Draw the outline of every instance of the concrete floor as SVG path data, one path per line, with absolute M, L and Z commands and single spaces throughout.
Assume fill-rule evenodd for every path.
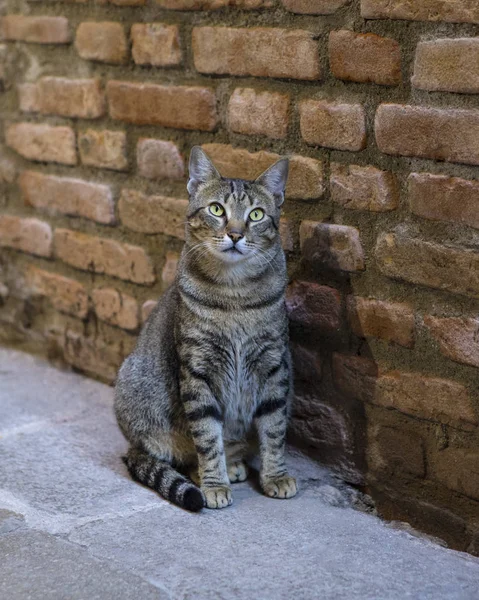
M 443 547 L 353 508 L 365 508 L 361 495 L 340 483 L 331 473 L 294 452 L 290 456 L 291 468 L 299 479 L 300 492 L 295 499 L 284 501 L 265 498 L 257 491 L 254 481 L 234 486 L 234 506 L 224 510 L 187 514 L 129 479 L 120 457 L 127 447 L 116 426 L 112 412 L 112 388 L 74 374 L 57 370 L 36 357 L 0 348 L 0 598 L 7 600 L 146 600 L 153 599 L 196 600 L 217 599 L 274 600 L 383 599 L 477 600 L 479 596 L 479 560 Z

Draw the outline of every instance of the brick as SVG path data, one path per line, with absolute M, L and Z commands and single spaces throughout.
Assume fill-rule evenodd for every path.
M 128 57 L 128 47 L 125 32 L 122 24 L 114 22 L 85 22 L 80 24 L 76 32 L 75 47 L 80 57 L 84 59 L 115 64 L 122 64 L 126 62 Z
M 131 29 L 132 49 L 132 54 L 134 62 L 139 65 L 148 65 L 164 67 L 180 65 L 182 61 L 182 54 L 180 46 L 180 39 L 178 25 L 169 25 L 162 23 L 148 23 L 146 24 L 134 24 Z
M 230 7 L 248 10 L 256 9 L 262 7 L 267 8 L 272 6 L 272 0 L 156 0 L 157 4 L 166 9 L 183 11 L 202 10 L 218 10 L 223 8 Z
M 143 84 L 115 81 L 108 81 L 107 92 L 111 118 L 139 125 L 149 124 L 184 129 L 211 131 L 215 128 L 218 120 L 216 109 L 216 100 L 213 90 L 204 87 L 184 86 L 166 86 L 151 84 Z
M 399 43 L 394 39 L 382 37 L 371 33 L 361 34 L 347 30 L 331 31 L 329 39 L 329 58 L 331 71 L 336 78 L 348 81 L 363 83 L 375 83 L 381 85 L 398 85 L 402 82 L 401 65 L 401 52 Z
M 85 181 L 78 179 L 59 177 L 32 171 L 23 171 L 19 178 L 19 185 L 26 203 L 36 208 L 51 212 L 86 218 L 104 224 L 111 224 L 115 222 L 114 209 L 114 204 L 111 190 L 109 186 Z
M 320 353 L 305 347 L 298 343 L 292 342 L 290 345 L 291 352 L 294 368 L 294 376 L 296 381 L 304 382 L 317 385 L 320 380 L 322 375 L 322 361 Z
M 225 74 L 245 76 L 270 77 L 306 80 L 318 80 L 321 74 L 318 45 L 310 32 L 301 30 L 272 28 L 258 28 L 194 27 L 192 37 L 192 41 L 195 69 L 201 73 L 210 74 Z
M 307 328 L 314 328 L 329 332 L 335 332 L 341 327 L 341 298 L 339 293 L 336 289 L 326 286 L 304 281 L 294 281 L 288 286 L 286 296 L 286 306 L 290 321 Z
M 20 218 L 15 216 L 5 215 L 0 215 L 0 247 L 6 247 L 43 257 L 50 257 L 52 253 L 52 232 L 50 226 L 44 222 L 34 218 Z
M 322 461 L 326 458 L 323 453 L 334 451 L 335 461 L 340 463 L 338 455 L 344 457 L 345 452 L 351 451 L 351 437 L 344 416 L 335 408 L 320 401 L 314 396 L 306 396 L 300 393 L 295 396 L 293 403 L 293 417 L 290 422 L 288 433 L 297 444 L 321 450 Z M 336 471 L 341 470 L 341 464 L 335 466 Z M 313 412 L 312 416 L 307 412 Z
M 0 27 L 1 35 L 4 40 L 14 40 L 42 44 L 65 44 L 71 42 L 68 20 L 64 17 L 36 16 L 12 15 L 2 16 Z
M 112 4 L 116 6 L 143 6 L 146 4 L 146 0 L 108 0 L 110 4 Z
M 458 317 L 442 318 L 425 315 L 424 320 L 425 326 L 428 328 L 429 332 L 439 345 L 441 353 L 448 358 L 456 362 L 477 367 L 479 367 L 479 320 L 475 318 Z
M 393 342 L 408 348 L 414 347 L 415 320 L 414 312 L 408 304 L 394 303 L 355 296 L 349 296 L 347 300 L 347 309 L 349 322 L 354 333 L 360 337 L 375 337 L 389 342 Z
M 472 110 L 449 108 L 438 108 L 391 104 L 381 104 L 377 110 L 375 122 L 376 141 L 380 150 L 386 154 L 406 156 L 413 156 L 468 164 L 479 165 L 479 110 Z
M 228 105 L 228 123 L 231 131 L 249 135 L 264 135 L 276 139 L 282 139 L 287 135 L 289 116 L 290 97 L 286 94 L 269 92 L 260 92 L 250 88 L 238 88 L 233 92 Z
M 26 273 L 27 286 L 36 294 L 47 297 L 54 307 L 58 311 L 83 319 L 88 315 L 88 295 L 84 286 L 77 281 L 63 276 L 34 267 L 29 267 Z
M 96 273 L 109 275 L 138 284 L 151 284 L 156 280 L 151 260 L 142 248 L 118 242 L 114 240 L 97 237 L 65 229 L 56 229 L 54 236 L 54 252 L 56 257 L 75 268 Z
M 353 227 L 309 221 L 302 221 L 300 228 L 300 242 L 302 254 L 307 261 L 330 269 L 351 272 L 363 271 L 365 267 L 364 254 L 357 229 Z
M 369 439 L 367 455 L 368 468 L 383 477 L 389 477 L 398 474 L 406 474 L 421 478 L 425 476 L 425 455 L 424 440 L 416 434 L 391 427 L 376 425 L 369 433 Z
M 7 157 L 3 157 L 0 152 L 0 184 L 8 183 L 12 183 L 16 180 L 17 170 L 15 163 Z
M 126 133 L 121 131 L 97 130 L 89 129 L 79 135 L 78 143 L 81 161 L 84 165 L 120 171 L 127 169 L 128 163 L 126 153 Z
M 122 223 L 131 230 L 142 233 L 153 234 L 159 233 L 179 238 L 184 239 L 185 220 L 188 201 L 180 199 L 166 197 L 158 195 L 148 196 L 136 190 L 124 189 L 119 200 L 119 212 Z
M 69 165 L 76 165 L 77 161 L 76 150 L 75 134 L 72 128 L 64 126 L 52 126 L 44 124 L 22 123 L 17 123 L 6 127 L 6 144 L 26 159 L 44 162 L 54 162 Z
M 470 180 L 426 173 L 412 173 L 408 179 L 408 192 L 410 209 L 415 214 L 424 218 L 463 224 L 479 229 L 479 181 Z
M 214 144 L 203 144 L 203 148 L 214 162 L 221 174 L 225 177 L 253 180 L 281 157 L 277 154 L 264 151 L 253 153 L 241 148 L 234 148 L 228 145 L 212 143 Z M 323 179 L 323 167 L 321 161 L 303 156 L 293 155 L 290 159 L 290 166 L 288 182 L 286 189 L 286 194 L 289 198 L 308 199 L 320 198 L 324 194 Z
M 479 23 L 479 7 L 475 0 L 361 0 L 361 14 L 364 18 L 373 19 L 377 18 L 392 19 L 400 19 L 420 21 L 431 21 L 464 22 Z
M 178 253 L 169 251 L 166 255 L 166 260 L 162 272 L 162 281 L 165 285 L 169 286 L 174 282 L 176 275 L 178 264 L 180 257 Z
M 17 85 L 17 90 L 19 101 L 19 107 L 20 111 L 25 112 L 39 112 L 41 108 L 37 85 L 33 83 L 25 83 Z
M 142 316 L 142 322 L 145 323 L 151 313 L 156 306 L 157 305 L 157 301 L 153 300 L 147 300 L 142 306 L 141 312 Z
M 417 47 L 414 68 L 414 73 L 411 81 L 414 87 L 430 91 L 443 91 L 463 93 L 479 93 L 479 38 L 461 38 L 459 39 L 441 39 L 419 43 Z
M 298 14 L 321 15 L 325 15 L 332 14 L 349 2 L 349 0 L 282 0 L 283 7 L 290 12 Z
M 59 77 L 42 77 L 38 83 L 38 93 L 40 108 L 40 112 L 44 114 L 53 114 L 68 117 L 77 117 L 91 119 L 97 118 L 103 115 L 105 111 L 105 103 L 104 94 L 101 88 L 101 84 L 99 79 L 70 79 Z
M 383 274 L 391 278 L 401 280 L 474 298 L 479 298 L 479 254 L 472 250 L 460 250 L 410 237 L 406 234 L 382 233 L 378 238 L 375 252 L 378 265 Z
M 331 188 L 331 199 L 345 209 L 378 212 L 384 212 L 394 210 L 399 206 L 399 186 L 396 178 L 393 173 L 380 170 L 372 166 L 345 165 L 337 163 L 332 163 L 330 180 Z
M 92 299 L 95 312 L 99 319 L 104 321 L 109 324 L 115 326 L 128 330 L 136 330 L 139 325 L 139 311 L 137 302 L 132 296 L 120 292 L 113 288 L 101 288 L 93 290 Z
M 446 448 L 445 450 L 438 452 L 432 461 L 432 477 L 450 489 L 479 501 L 479 452 L 473 449 L 451 448 Z
M 301 135 L 306 142 L 311 145 L 316 145 L 339 150 L 359 151 L 366 147 L 366 118 L 363 106 L 359 104 L 350 104 L 309 99 L 301 101 L 299 105 Z
M 140 175 L 149 179 L 163 180 L 164 179 L 183 179 L 185 175 L 185 170 L 184 161 L 176 144 L 170 141 L 159 140 L 147 138 L 141 138 L 138 140 L 136 153 L 138 169 Z
M 86 337 L 72 331 L 67 331 L 64 340 L 64 357 L 66 362 L 78 369 L 101 379 L 109 383 L 113 383 L 119 368 L 125 358 L 125 354 L 121 345 L 107 344 L 96 336 L 96 338 Z
M 379 370 L 377 364 L 372 360 L 358 356 L 343 355 L 338 353 L 333 353 L 332 366 L 333 378 L 335 386 L 338 390 L 347 396 L 365 402 L 371 402 L 374 397 Z
M 283 249 L 286 251 L 292 251 L 294 248 L 294 242 L 293 225 L 288 218 L 280 218 L 279 231 L 281 239 Z

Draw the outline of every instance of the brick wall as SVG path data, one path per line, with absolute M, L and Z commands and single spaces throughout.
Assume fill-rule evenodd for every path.
M 173 278 L 183 237 L 186 165 L 190 146 L 202 143 L 225 176 L 255 177 L 281 154 L 291 155 L 291 173 L 281 230 L 292 279 L 287 301 L 291 317 L 297 393 L 291 438 L 340 472 L 347 480 L 367 487 L 385 516 L 410 521 L 462 549 L 479 552 L 479 118 L 479 3 L 475 0 L 110 0 L 61 2 L 15 2 L 1 23 L 3 42 L 0 46 L 2 134 L 0 165 L 0 338 L 64 360 L 85 373 L 111 381 L 122 359 L 131 351 L 143 319 Z

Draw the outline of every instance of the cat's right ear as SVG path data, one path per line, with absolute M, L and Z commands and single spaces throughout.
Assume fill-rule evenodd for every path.
M 200 146 L 195 146 L 191 149 L 189 164 L 189 180 L 187 186 L 188 191 L 190 195 L 194 194 L 200 184 L 205 183 L 214 179 L 219 179 L 222 177 L 210 159 Z

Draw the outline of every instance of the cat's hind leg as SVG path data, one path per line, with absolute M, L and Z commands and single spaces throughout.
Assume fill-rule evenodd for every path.
M 236 483 L 245 481 L 247 479 L 249 471 L 248 467 L 245 461 L 245 457 L 247 452 L 247 442 L 225 442 L 225 450 L 227 465 L 227 471 L 230 483 Z

